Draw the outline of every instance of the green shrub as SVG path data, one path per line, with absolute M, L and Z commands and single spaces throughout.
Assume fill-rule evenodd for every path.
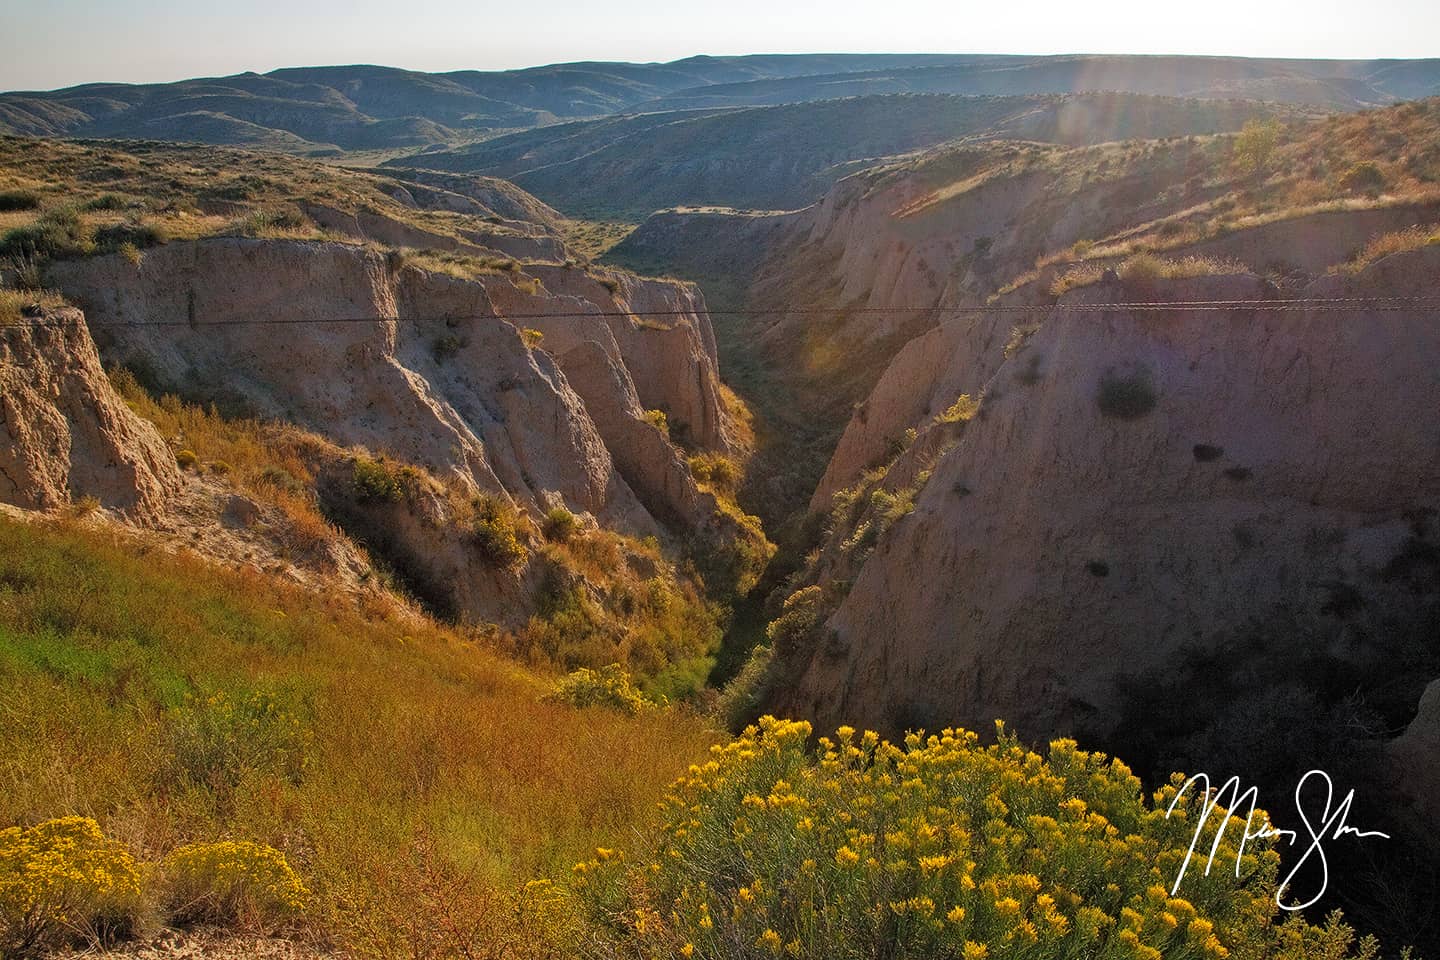
M 95 244 L 98 251 L 104 253 L 121 251 L 123 247 L 129 246 L 137 250 L 143 250 L 165 244 L 169 241 L 168 231 L 161 225 L 146 221 L 129 221 L 103 227 L 95 233 Z
M 272 928 L 302 915 L 310 894 L 279 850 L 244 840 L 189 844 L 173 851 L 163 862 L 166 914 L 172 923 L 183 925 L 199 922 Z
M 573 535 L 579 526 L 579 522 L 575 515 L 563 507 L 556 507 L 547 512 L 542 528 L 542 532 L 547 539 L 556 542 L 567 542 Z
M 188 449 L 183 449 L 175 453 L 177 464 L 182 470 L 197 469 L 199 463 L 199 459 L 196 453 Z
M 125 209 L 132 206 L 133 201 L 114 193 L 104 193 L 85 202 L 82 208 L 88 211 L 116 211 Z
M 94 243 L 89 231 L 74 211 L 68 207 L 47 211 L 32 223 L 10 229 L 0 240 L 0 257 L 29 257 L 45 259 L 87 255 L 94 250 Z
M 551 691 L 543 699 L 549 702 L 563 703 L 580 708 L 598 706 L 614 709 L 631 714 L 652 710 L 662 705 L 644 696 L 621 665 L 611 664 L 599 669 L 580 668 L 559 679 Z
M 821 624 L 826 613 L 824 589 L 816 584 L 796 591 L 784 600 L 781 615 L 766 626 L 766 634 L 773 646 L 777 655 L 786 656 L 799 652 L 809 647 L 817 627 Z
M 756 720 L 763 711 L 769 692 L 772 673 L 773 648 L 768 645 L 759 645 L 752 650 L 740 670 L 722 690 L 715 704 L 715 713 L 728 731 L 738 731 Z
M 1341 185 L 1348 190 L 1363 192 L 1372 192 L 1381 190 L 1387 184 L 1384 174 L 1374 162 L 1365 161 L 1353 165 L 1344 175 L 1341 180 Z
M 360 457 L 355 460 L 353 468 L 353 483 L 357 497 L 362 502 L 400 502 L 404 493 L 399 472 L 382 461 Z
M 1281 128 L 1279 121 L 1273 119 L 1264 121 L 1253 119 L 1246 122 L 1234 142 L 1234 154 L 1236 165 L 1243 174 L 1263 173 L 1269 166 L 1278 144 Z
M 15 190 L 0 191 L 0 212 L 26 211 L 39 208 L 42 201 L 40 194 L 32 190 L 15 189 Z
M 448 334 L 436 338 L 432 345 L 432 355 L 437 363 L 445 363 L 459 352 L 466 344 L 465 340 L 455 334 Z
M 229 235 L 253 238 L 273 237 L 312 229 L 312 224 L 297 208 L 289 207 L 276 208 L 256 210 L 235 219 L 229 224 L 224 232 Z
M 184 704 L 171 711 L 168 736 L 171 782 L 196 784 L 221 795 L 239 785 L 250 774 L 276 775 L 296 784 L 303 778 L 310 738 L 306 728 L 294 711 L 272 692 L 254 691 L 235 698 L 222 691 L 202 697 L 189 696 Z
M 1102 414 L 1115 419 L 1132 420 L 1140 418 L 1151 412 L 1157 404 L 1157 394 L 1149 373 L 1141 369 L 1127 374 L 1107 373 L 1101 380 L 1097 393 L 1097 403 Z
M 1251 839 L 1241 854 L 1244 819 L 1207 818 L 1195 847 L 1240 870 L 1189 868 L 1177 896 L 1169 892 L 1192 841 L 1199 800 L 1189 791 L 1176 804 L 1181 816 L 1163 815 L 1178 794 L 1178 776 L 1148 799 L 1126 764 L 1057 739 L 1042 757 L 1001 732 L 997 744 L 982 748 L 975 733 L 948 729 L 930 737 L 912 732 L 901 746 L 846 728 L 809 750 L 810 724 L 765 718 L 676 781 L 661 806 L 665 820 L 638 858 L 605 848 L 573 868 L 571 888 L 589 920 L 598 955 L 643 956 L 859 960 L 877 957 L 1043 958 L 1219 960 L 1227 956 L 1291 960 L 1374 958 L 1374 942 L 1362 941 L 1352 955 L 1353 933 L 1334 916 L 1323 929 L 1294 916 L 1281 923 L 1275 901 L 1279 860 L 1271 839 Z
M 94 819 L 73 816 L 48 820 L 29 828 L 11 827 L 0 831 L 0 956 L 19 957 L 41 949 L 82 942 L 106 942 L 133 931 L 141 911 L 140 869 L 125 846 L 104 836 Z
M 539 348 L 543 341 L 544 335 L 542 331 L 532 328 L 524 328 L 521 332 L 524 341 L 527 347 L 533 350 Z
M 505 498 L 489 495 L 479 495 L 471 502 L 475 512 L 469 530 L 471 540 L 483 557 L 496 565 L 510 567 L 523 565 L 528 559 L 528 551 L 519 538 L 519 519 L 512 505 Z

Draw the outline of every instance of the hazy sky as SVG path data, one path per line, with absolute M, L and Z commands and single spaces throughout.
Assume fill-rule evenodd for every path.
M 374 63 L 424 70 L 499 69 L 581 59 L 657 61 L 704 53 L 848 52 L 1181 53 L 1347 58 L 1440 56 L 1440 0 L 1204 0 L 1193 2 L 1002 0 L 835 0 L 829 3 L 786 3 L 781 0 L 721 0 L 692 4 L 671 0 L 250 0 L 217 4 L 210 0 L 0 0 L 0 90 L 45 89 L 91 81 L 158 81 L 302 65 Z

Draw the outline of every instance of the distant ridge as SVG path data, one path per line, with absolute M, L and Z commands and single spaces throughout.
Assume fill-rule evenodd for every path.
M 569 63 L 507 71 L 430 73 L 368 65 L 291 68 L 161 84 L 89 84 L 54 91 L 0 93 L 0 133 L 39 136 L 163 139 L 246 145 L 317 155 L 335 151 L 412 149 L 464 141 L 571 120 L 597 118 L 627 112 L 782 104 L 875 93 L 927 93 L 1005 95 L 1108 91 L 1190 97 L 1260 99 L 1337 110 L 1357 109 L 1440 93 L 1440 60 L 1294 60 L 1209 57 L 804 54 L 724 57 L 696 56 L 668 63 Z

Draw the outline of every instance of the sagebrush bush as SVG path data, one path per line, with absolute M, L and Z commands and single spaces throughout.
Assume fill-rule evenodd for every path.
M 1364 192 L 1377 191 L 1383 188 L 1386 183 L 1386 178 L 1378 165 L 1370 161 L 1365 161 L 1354 164 L 1341 178 L 1341 185 L 1348 190 Z
M 0 257 L 30 257 L 44 259 L 86 255 L 94 251 L 95 245 L 90 231 L 74 210 L 67 207 L 48 210 L 32 223 L 13 228 L 0 237 Z
M 280 850 L 244 840 L 189 844 L 173 851 L 162 864 L 166 913 L 171 922 L 182 925 L 201 922 L 271 928 L 299 918 L 308 903 L 309 893 Z
M 1253 840 L 1239 857 L 1244 820 L 1208 819 L 1197 848 L 1209 852 L 1219 830 L 1216 864 L 1239 864 L 1240 869 L 1189 870 L 1176 897 L 1169 892 L 1195 832 L 1193 796 L 1183 796 L 1172 819 L 1164 816 L 1181 781 L 1175 777 L 1147 802 L 1139 781 L 1124 764 L 1057 739 L 1042 757 L 1003 733 L 991 747 L 966 730 L 908 735 L 903 746 L 846 728 L 809 751 L 810 724 L 765 718 L 675 782 L 662 807 L 665 819 L 649 856 L 632 859 L 604 847 L 573 869 L 572 889 L 593 926 L 597 955 L 680 956 L 691 958 L 843 958 L 912 957 L 1121 960 L 1217 960 L 1228 956 L 1296 960 L 1349 957 L 1354 935 L 1335 918 L 1323 929 L 1295 917 L 1278 924 L 1275 899 L 1279 858 L 1268 842 Z M 1376 946 L 1361 941 L 1355 957 L 1373 958 Z
M 655 709 L 662 704 L 648 698 L 635 686 L 631 677 L 620 664 L 611 664 L 599 669 L 580 668 L 559 679 L 544 699 L 577 707 L 602 706 L 633 714 Z
M 268 238 L 283 237 L 306 233 L 314 229 L 313 224 L 297 207 L 283 206 L 279 208 L 254 210 L 232 221 L 222 233 L 249 238 Z
M 555 507 L 547 512 L 542 527 L 542 532 L 548 540 L 561 543 L 568 542 L 579 527 L 579 521 L 575 515 L 564 507 Z
M 25 211 L 39 208 L 42 201 L 40 194 L 33 190 L 14 189 L 10 190 L 0 191 L 0 212 Z
M 766 626 L 766 634 L 778 655 L 784 656 L 807 649 L 826 612 L 825 596 L 823 588 L 817 585 L 811 585 L 796 591 L 788 596 L 783 602 L 781 615 Z
M 169 242 L 169 234 L 164 226 L 150 221 L 132 220 L 99 228 L 95 234 L 95 242 L 98 253 L 121 252 L 126 245 L 136 250 L 143 250 Z
M 1157 403 L 1157 394 L 1151 377 L 1147 371 L 1138 370 L 1123 374 L 1111 372 L 1102 377 L 1097 392 L 1096 402 L 1102 414 L 1113 419 L 1132 420 L 1145 416 L 1153 410 Z
M 124 845 L 104 836 L 95 820 L 86 817 L 70 816 L 44 821 L 30 828 L 12 827 L 0 831 L 0 957 L 24 956 L 35 950 L 80 942 L 106 942 L 132 931 L 139 919 L 141 904 L 141 876 L 139 866 Z

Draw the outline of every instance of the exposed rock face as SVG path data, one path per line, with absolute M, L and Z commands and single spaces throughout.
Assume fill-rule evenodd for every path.
M 653 532 L 653 525 L 615 471 L 603 442 L 577 396 L 546 353 L 529 350 L 516 328 L 496 316 L 485 285 L 410 270 L 394 275 L 383 255 L 345 245 L 223 239 L 171 245 L 152 251 L 138 269 L 115 256 L 55 265 L 53 281 L 88 305 L 107 354 L 184 394 L 232 398 L 262 416 L 299 423 L 345 445 L 359 444 L 429 468 L 476 490 L 501 491 L 536 508 L 562 503 L 636 531 Z M 167 326 L 115 326 L 114 322 Z
M 812 511 L 825 512 L 836 492 L 854 482 L 866 468 L 883 462 L 906 431 L 930 416 L 942 413 L 964 393 L 977 397 L 1002 360 L 1012 318 L 990 314 L 974 314 L 945 322 L 911 341 L 897 353 L 869 396 L 848 423 L 809 506 Z
M 940 458 L 912 513 L 883 535 L 829 622 L 835 641 L 813 653 L 778 707 L 816 719 L 820 728 L 844 722 L 895 727 L 1014 719 L 1023 734 L 1038 737 L 1078 728 L 1106 735 L 1117 720 L 1117 679 L 1163 668 L 1185 648 L 1206 648 L 1269 611 L 1332 609 L 1337 586 L 1362 593 L 1420 536 L 1411 520 L 1440 505 L 1440 435 L 1424 428 L 1440 396 L 1440 332 L 1425 312 L 1081 312 L 1065 304 L 1157 299 L 1200 300 L 1266 297 L 1260 280 L 1238 276 L 1073 290 L 1019 352 L 1001 361 L 983 385 L 987 400 L 953 447 Z M 1306 291 L 1315 297 L 1426 294 L 1440 258 L 1433 248 L 1380 261 L 1355 280 L 1325 278 Z M 919 393 L 949 375 L 919 370 Z
M 114 392 L 102 368 L 81 312 L 65 308 L 26 318 L 17 324 L 0 326 L 0 501 L 31 509 L 52 509 L 83 497 L 94 497 L 103 505 L 143 522 L 156 519 L 182 482 L 174 457 L 152 425 L 135 416 Z
M 497 287 L 493 297 L 501 315 L 512 312 L 525 318 L 516 322 L 544 331 L 547 348 L 558 354 L 577 338 L 595 341 L 628 370 L 638 402 L 645 408 L 664 410 L 673 430 L 682 433 L 689 445 L 731 453 L 736 447 L 733 428 L 722 398 L 714 333 L 700 292 L 693 284 L 648 280 L 620 274 L 600 280 L 579 269 L 534 265 L 528 269 L 543 284 L 543 295 L 528 295 L 508 286 Z M 574 313 L 596 313 L 595 320 Z

